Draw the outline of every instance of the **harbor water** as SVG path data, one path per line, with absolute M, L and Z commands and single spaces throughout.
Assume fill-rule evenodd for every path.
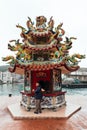
M 0 96 L 4 95 L 5 96 L 10 95 L 8 94 L 16 95 L 18 95 L 16 96 L 20 95 L 20 91 L 22 91 L 24 86 L 24 84 L 22 83 L 15 83 L 13 84 L 4 84 L 0 85 Z
M 21 94 L 19 93 L 23 90 L 24 84 L 22 83 L 15 83 L 13 84 L 4 84 L 0 85 L 0 96 L 5 95 L 5 96 L 10 94 L 14 95 L 18 95 L 17 96 Z M 80 95 L 87 96 L 87 88 L 62 88 L 62 91 L 66 91 L 66 95 Z

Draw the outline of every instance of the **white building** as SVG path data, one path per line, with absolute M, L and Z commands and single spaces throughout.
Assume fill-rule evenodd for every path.
M 0 80 L 4 82 L 2 83 L 7 83 L 7 82 L 11 83 L 20 81 L 20 79 L 24 79 L 22 78 L 24 77 L 18 74 L 12 73 L 8 71 L 9 66 L 5 65 L 7 66 L 0 66 Z
M 78 71 L 72 72 L 69 74 L 67 74 L 67 77 L 72 78 L 79 79 L 81 81 L 86 81 L 87 83 L 87 68 L 79 68 L 81 69 L 76 70 Z

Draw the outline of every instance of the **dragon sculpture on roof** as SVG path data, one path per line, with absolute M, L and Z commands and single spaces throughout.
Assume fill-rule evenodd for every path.
M 37 64 L 34 60 L 33 57 L 35 56 L 32 56 L 36 53 L 37 56 L 37 53 L 42 55 L 43 52 L 43 56 L 46 51 L 48 59 L 43 57 L 39 59 L 47 59 L 42 61 L 44 61 L 45 62 L 39 61 L 39 62 L 41 66 L 44 62 L 45 66 L 46 64 L 59 65 L 63 65 L 65 64 L 70 67 L 77 67 L 80 60 L 85 58 L 85 55 L 79 54 L 74 54 L 70 56 L 69 53 L 69 51 L 72 47 L 73 42 L 72 41 L 77 39 L 74 37 L 69 37 L 71 38 L 65 37 L 65 41 L 64 39 L 63 41 L 65 32 L 63 28 L 62 29 L 63 23 L 58 24 L 58 25 L 55 29 L 54 26 L 54 21 L 52 16 L 48 22 L 47 21 L 46 17 L 42 16 L 38 16 L 37 18 L 36 16 L 36 26 L 32 21 L 30 17 L 28 17 L 28 19 L 26 23 L 27 28 L 25 28 L 22 26 L 18 24 L 16 27 L 21 29 L 21 31 L 20 35 L 22 39 L 22 41 L 21 43 L 19 39 L 17 40 L 13 40 L 9 41 L 8 48 L 9 49 L 16 52 L 16 56 L 11 56 L 3 57 L 2 60 L 5 61 L 6 61 L 11 64 L 22 64 L 26 66 L 26 65 L 30 65 Z

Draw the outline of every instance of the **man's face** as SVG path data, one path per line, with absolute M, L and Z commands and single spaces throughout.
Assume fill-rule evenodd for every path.
M 38 81 L 36 84 L 36 87 L 40 86 L 39 85 Z

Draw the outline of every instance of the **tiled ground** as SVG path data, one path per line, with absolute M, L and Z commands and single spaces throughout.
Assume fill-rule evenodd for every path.
M 13 119 L 7 107 L 13 104 L 20 102 L 20 100 L 21 98 L 16 96 L 8 97 L 0 96 L 0 130 L 87 130 L 87 96 L 70 96 L 66 97 L 67 102 L 74 104 L 77 104 L 81 106 L 81 110 L 80 110 L 71 116 L 70 118 L 66 119 L 56 119 L 52 118 L 46 119 L 39 119 L 41 118 L 35 119 L 31 119 L 15 120 Z M 44 114 L 44 111 L 43 112 Z
M 79 110 L 80 110 L 81 107 L 79 105 L 75 105 L 73 104 L 67 103 L 65 107 L 65 105 L 61 107 L 56 109 L 56 111 L 54 111 L 51 109 L 44 109 L 42 113 L 38 114 L 34 114 L 34 109 L 30 110 L 31 111 L 26 111 L 22 106 L 21 108 L 20 103 L 15 103 L 17 104 L 9 105 L 8 108 L 11 114 L 14 119 L 38 119 L 36 118 L 43 119 L 53 118 L 58 119 L 56 118 L 60 119 L 61 118 L 66 119 L 70 117 L 72 115 Z

